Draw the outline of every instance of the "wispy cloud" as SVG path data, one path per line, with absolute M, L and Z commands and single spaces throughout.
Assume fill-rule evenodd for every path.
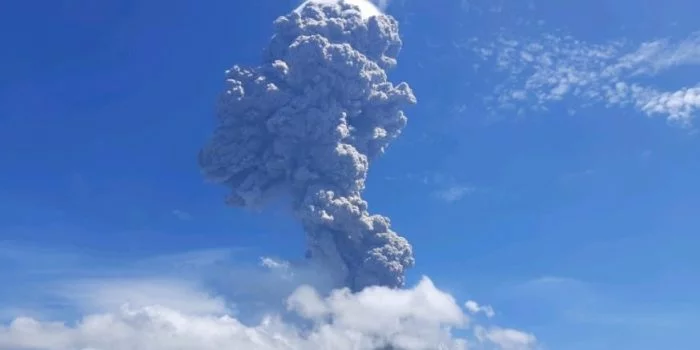
M 681 41 L 674 41 L 667 38 L 643 43 L 634 51 L 623 56 L 619 59 L 618 66 L 622 67 L 631 71 L 633 75 L 654 75 L 674 67 L 700 64 L 700 33 L 694 33 Z
M 181 271 L 185 269 L 203 269 L 201 268 L 216 266 L 217 264 L 230 262 L 234 258 L 236 253 L 245 250 L 241 248 L 214 248 L 212 249 L 207 249 L 177 253 L 160 255 L 144 258 L 131 263 L 140 268 L 142 267 L 148 270 L 158 269 L 159 271 L 174 270 Z
M 429 188 L 431 196 L 435 199 L 449 203 L 455 202 L 463 199 L 468 196 L 477 192 L 479 188 L 475 186 L 465 184 L 461 181 L 457 179 L 452 175 L 444 172 L 432 171 L 433 172 L 411 173 L 406 173 L 400 177 L 387 177 L 386 180 L 391 181 L 403 181 L 421 184 Z
M 122 304 L 145 305 L 157 304 L 180 308 L 192 312 L 196 311 L 209 312 L 225 310 L 224 304 L 215 296 L 206 295 L 203 283 L 208 276 L 207 271 L 216 267 L 215 262 L 231 256 L 231 252 L 222 249 L 140 259 L 133 261 L 116 260 L 112 258 L 86 255 L 79 252 L 26 246 L 6 242 L 0 245 L 0 280 L 12 284 L 14 288 L 0 292 L 0 315 L 4 319 L 13 314 L 17 315 L 16 310 L 23 310 L 22 315 L 42 316 L 51 317 L 56 314 L 110 310 Z
M 476 337 L 482 342 L 486 342 L 494 344 L 500 349 L 505 350 L 527 350 L 534 349 L 537 344 L 537 340 L 534 335 L 514 329 L 506 329 L 498 327 L 492 327 L 488 328 L 481 326 L 476 326 L 474 332 Z
M 564 297 L 574 295 L 572 294 L 580 295 L 584 293 L 589 293 L 592 287 L 586 282 L 573 278 L 554 276 L 542 276 L 518 284 L 512 289 L 518 294 L 532 296 L 550 296 L 550 294 L 556 294 L 564 291 L 568 291 L 567 295 L 561 295 Z
M 466 196 L 475 192 L 477 190 L 473 187 L 469 186 L 452 186 L 445 189 L 439 190 L 434 192 L 435 197 L 446 202 L 454 202 L 458 201 L 462 199 Z
M 260 265 L 270 269 L 281 270 L 285 271 L 290 269 L 290 264 L 287 262 L 282 260 L 269 257 L 262 257 L 260 260 Z
M 656 76 L 672 68 L 700 64 L 700 34 L 694 34 L 682 40 L 661 39 L 642 43 L 635 46 L 621 40 L 598 44 L 588 43 L 566 35 L 546 34 L 536 38 L 524 38 L 500 34 L 495 40 L 487 41 L 472 39 L 473 52 L 496 71 L 504 73 L 505 80 L 495 86 L 493 95 L 486 98 L 497 109 L 513 109 L 522 114 L 532 110 L 538 111 L 547 110 L 549 104 L 571 97 L 580 99 L 583 107 L 598 103 L 618 107 L 631 107 L 650 116 L 660 115 L 675 123 L 690 125 L 700 109 L 700 85 L 687 86 L 669 91 L 650 85 L 642 77 Z
M 180 220 L 187 221 L 192 220 L 193 216 L 189 213 L 178 209 L 176 209 L 171 212 L 174 216 Z
M 495 312 L 493 308 L 489 305 L 481 305 L 475 301 L 471 300 L 468 300 L 464 305 L 467 310 L 471 313 L 474 314 L 483 313 L 486 317 L 491 318 L 495 316 Z
M 155 276 L 150 278 L 98 278 L 62 281 L 53 285 L 51 294 L 64 300 L 70 305 L 83 312 L 105 312 L 118 309 L 124 305 L 135 308 L 142 308 L 155 305 L 178 310 L 190 314 L 215 314 L 222 315 L 232 310 L 226 304 L 222 297 L 208 293 L 204 287 L 193 281 Z

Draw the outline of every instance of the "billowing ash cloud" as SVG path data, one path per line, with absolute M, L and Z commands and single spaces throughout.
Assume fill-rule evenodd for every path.
M 274 35 L 265 51 L 263 64 L 253 68 L 235 66 L 226 73 L 227 88 L 218 105 L 218 124 L 209 143 L 200 153 L 199 162 L 205 176 L 212 181 L 226 185 L 231 191 L 227 201 L 230 205 L 251 208 L 263 206 L 269 199 L 290 194 L 293 208 L 307 235 L 308 256 L 334 269 L 345 284 L 356 290 L 372 285 L 399 287 L 404 284 L 404 273 L 414 262 L 411 245 L 391 229 L 388 217 L 369 214 L 367 202 L 361 196 L 371 161 L 384 152 L 389 143 L 400 134 L 407 121 L 402 108 L 417 101 L 406 82 L 395 85 L 388 81 L 386 70 L 394 67 L 401 47 L 397 21 L 381 13 L 370 17 L 360 12 L 360 7 L 345 2 L 313 1 L 276 20 Z

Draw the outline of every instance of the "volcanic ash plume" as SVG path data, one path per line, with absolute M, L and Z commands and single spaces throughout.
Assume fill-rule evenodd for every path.
M 407 240 L 392 231 L 388 217 L 369 214 L 367 202 L 361 197 L 370 162 L 384 152 L 389 143 L 400 134 L 407 120 L 401 108 L 417 101 L 406 82 L 395 85 L 388 81 L 386 71 L 394 66 L 401 46 L 397 22 L 387 15 L 365 16 L 357 6 L 341 1 L 306 2 L 292 13 L 276 19 L 274 36 L 265 51 L 263 64 L 253 68 L 235 66 L 226 73 L 227 88 L 221 97 L 217 112 L 218 124 L 209 143 L 200 153 L 199 162 L 206 177 L 231 189 L 227 202 L 234 206 L 256 208 L 279 195 L 291 195 L 294 212 L 306 231 L 308 246 L 307 256 L 332 268 L 346 285 L 356 290 L 372 285 L 403 287 L 405 270 L 413 265 L 412 249 Z

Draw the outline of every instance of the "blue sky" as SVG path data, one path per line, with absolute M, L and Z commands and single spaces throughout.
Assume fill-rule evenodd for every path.
M 394 227 L 414 244 L 417 264 L 408 277 L 412 285 L 425 275 L 460 300 L 474 299 L 494 306 L 499 322 L 533 333 L 546 349 L 695 349 L 692 330 L 700 324 L 700 263 L 695 247 L 699 247 L 700 143 L 693 118 L 700 113 L 700 44 L 696 16 L 700 6 L 689 0 L 653 1 L 392 1 L 387 11 L 400 21 L 405 46 L 391 79 L 410 82 L 420 103 L 407 111 L 410 126 L 371 169 L 366 194 L 371 210 L 391 217 Z M 256 64 L 271 32 L 271 21 L 293 8 L 293 1 L 126 2 L 45 1 L 39 9 L 27 2 L 17 2 L 0 12 L 0 35 L 5 49 L 0 61 L 0 208 L 0 277 L 8 287 L 0 291 L 0 317 L 8 320 L 27 312 L 68 320 L 85 310 L 78 307 L 59 307 L 41 291 L 45 286 L 98 277 L 114 282 L 115 277 L 171 276 L 174 269 L 151 263 L 145 269 L 136 263 L 185 254 L 235 260 L 235 265 L 256 264 L 259 255 L 294 260 L 303 254 L 303 233 L 282 208 L 252 213 L 223 206 L 224 189 L 203 182 L 195 158 L 212 130 L 214 102 L 223 85 L 223 71 L 235 63 Z

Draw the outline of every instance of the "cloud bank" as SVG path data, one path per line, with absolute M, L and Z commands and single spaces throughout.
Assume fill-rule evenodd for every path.
M 397 21 L 382 14 L 367 18 L 354 2 L 312 1 L 276 20 L 274 34 L 267 48 L 263 65 L 251 68 L 235 66 L 226 73 L 226 90 L 221 96 L 217 114 L 218 124 L 210 141 L 200 152 L 199 163 L 206 178 L 231 189 L 227 202 L 231 205 L 246 208 L 257 208 L 276 198 L 290 198 L 292 209 L 306 232 L 309 257 L 333 269 L 340 284 L 359 290 L 372 285 L 399 287 L 404 284 L 404 271 L 414 264 L 412 249 L 407 240 L 391 230 L 389 217 L 370 214 L 362 195 L 370 163 L 385 151 L 391 141 L 400 135 L 408 120 L 401 109 L 417 101 L 406 82 L 395 85 L 388 81 L 386 70 L 394 67 L 401 45 Z
M 221 264 L 220 254 L 211 252 L 196 253 L 154 258 L 122 267 L 111 266 L 104 270 L 93 270 L 86 262 L 94 259 L 74 258 L 69 265 L 87 266 L 86 274 L 100 277 L 73 279 L 69 276 L 52 276 L 54 280 L 47 284 L 33 286 L 46 291 L 43 300 L 60 300 L 78 311 L 78 320 L 50 321 L 50 317 L 17 317 L 7 324 L 0 324 L 0 350 L 189 350 L 226 349 L 267 350 L 320 350 L 331 349 L 364 350 L 387 349 L 421 350 L 430 349 L 480 349 L 529 350 L 537 346 L 534 337 L 524 332 L 480 323 L 477 315 L 471 315 L 478 303 L 471 301 L 461 306 L 454 297 L 436 287 L 430 279 L 424 278 L 412 288 L 398 289 L 371 287 L 355 293 L 346 288 L 323 292 L 318 288 L 306 283 L 305 271 L 288 262 L 265 258 L 260 261 L 265 271 Z M 207 271 L 217 270 L 216 266 L 223 267 L 220 271 L 236 271 L 235 275 L 220 275 L 222 279 L 231 280 L 235 285 L 216 289 L 206 287 Z M 262 290 L 276 287 L 283 290 L 288 283 L 297 284 L 286 297 L 280 298 L 274 293 L 257 293 Z M 267 311 L 258 317 L 240 305 L 241 301 Z M 244 298 L 246 294 L 258 294 L 254 304 Z M 193 257 L 197 258 L 196 267 L 191 264 Z M 107 271 L 121 277 L 109 277 Z
M 392 290 L 380 287 L 370 288 L 354 295 L 347 289 L 334 291 L 330 296 L 322 297 L 310 286 L 301 286 L 286 301 L 287 309 L 300 319 L 301 327 L 285 322 L 280 315 L 270 315 L 257 325 L 247 326 L 229 315 L 203 314 L 175 309 L 156 304 L 139 307 L 122 306 L 118 311 L 89 315 L 73 326 L 60 323 L 40 322 L 30 318 L 19 318 L 0 330 L 0 349 L 90 349 L 113 350 L 134 349 L 218 349 L 376 349 L 391 344 L 403 349 L 424 349 L 438 347 L 445 349 L 464 349 L 464 341 L 451 337 L 449 328 L 467 325 L 467 317 L 450 296 L 440 291 L 428 280 L 424 279 L 411 290 Z

